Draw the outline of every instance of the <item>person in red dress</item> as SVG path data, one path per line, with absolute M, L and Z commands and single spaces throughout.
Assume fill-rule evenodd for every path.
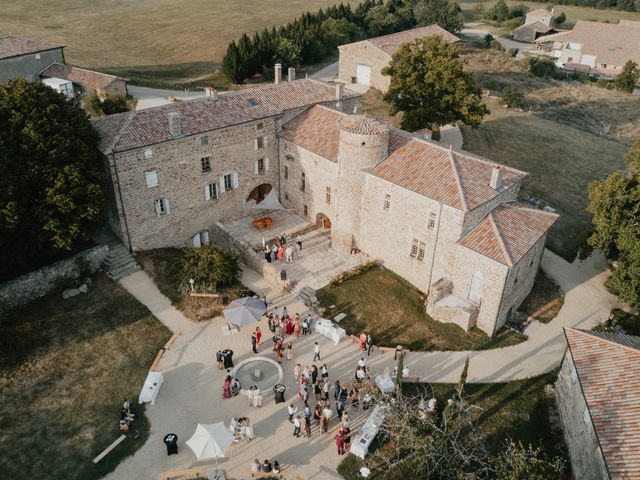
M 260 327 L 256 327 L 256 349 L 259 349 L 262 335 Z
M 294 329 L 292 319 L 291 321 L 291 317 L 287 316 L 285 330 L 287 335 L 291 335 L 292 334 Z

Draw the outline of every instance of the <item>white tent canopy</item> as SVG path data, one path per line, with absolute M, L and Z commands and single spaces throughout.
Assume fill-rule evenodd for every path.
M 254 206 L 250 207 L 251 208 L 263 209 L 268 210 L 286 210 L 280 203 L 274 188 L 271 189 L 271 190 L 262 201 Z
M 203 460 L 224 457 L 226 451 L 236 437 L 228 430 L 223 422 L 219 422 L 215 424 L 198 424 L 196 430 L 193 435 L 186 443 L 194 452 L 198 460 Z

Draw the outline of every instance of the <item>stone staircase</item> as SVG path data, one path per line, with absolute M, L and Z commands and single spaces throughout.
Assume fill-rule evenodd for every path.
M 110 247 L 109 254 L 106 260 L 107 273 L 110 278 L 116 281 L 124 277 L 141 269 L 141 267 L 121 241 L 114 241 L 109 244 Z
M 315 229 L 310 232 L 301 236 L 302 244 L 302 250 L 297 255 L 301 257 L 310 255 L 322 251 L 326 251 L 330 245 L 330 230 L 325 230 Z

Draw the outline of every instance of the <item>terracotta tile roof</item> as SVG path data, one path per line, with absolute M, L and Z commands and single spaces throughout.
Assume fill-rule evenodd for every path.
M 285 125 L 280 133 L 280 137 L 333 162 L 337 162 L 338 156 L 339 138 L 341 125 L 353 118 L 361 119 L 362 116 L 353 116 L 321 105 L 317 105 L 302 113 Z M 389 141 L 389 151 L 392 152 L 404 145 L 412 138 L 410 134 L 401 131 L 391 130 Z M 370 122 L 378 128 L 389 128 L 385 123 L 369 118 Z
M 168 115 L 171 111 L 180 113 L 181 130 L 184 136 L 194 135 L 279 114 L 287 110 L 323 102 L 335 101 L 335 89 L 330 85 L 310 79 L 303 79 L 292 82 L 284 82 L 277 85 L 273 84 L 255 88 L 221 94 L 217 100 L 207 97 L 131 112 L 129 121 L 123 122 L 119 116 L 128 114 L 112 115 L 93 123 L 103 138 L 99 148 L 105 154 L 133 149 L 173 140 L 168 128 Z M 361 95 L 345 88 L 344 93 L 345 99 Z M 116 138 L 113 142 L 106 140 Z
M 383 36 L 367 39 L 367 42 L 379 48 L 387 53 L 391 56 L 397 51 L 402 44 L 418 39 L 436 35 L 451 43 L 459 41 L 459 37 L 451 33 L 437 25 L 433 24 L 428 26 L 421 27 L 403 31 Z
M 597 332 L 566 328 L 564 332 L 580 383 L 611 479 L 640 479 L 640 380 L 640 339 L 627 335 Z
M 464 211 L 470 210 L 486 202 L 498 194 L 489 184 L 492 170 L 497 164 L 486 159 L 468 153 L 447 148 L 433 142 L 411 136 L 403 145 L 391 152 L 388 158 L 368 172 L 374 175 L 438 201 Z M 503 186 L 509 188 L 526 177 L 526 173 L 509 167 L 502 166 Z
M 510 267 L 515 265 L 534 245 L 548 230 L 558 218 L 557 214 L 526 207 L 515 202 L 501 204 L 486 215 L 483 220 L 464 235 L 457 243 Z
M 57 48 L 62 48 L 66 45 L 59 43 L 53 42 L 41 39 L 28 38 L 14 35 L 5 35 L 0 37 L 0 59 L 6 58 L 49 50 Z
M 454 151 L 401 130 L 391 128 L 389 140 L 389 156 L 382 162 L 367 171 L 383 179 L 461 210 L 470 210 L 496 196 L 497 192 L 489 186 L 492 168 L 498 165 L 485 159 L 463 152 Z M 280 136 L 303 148 L 335 162 L 337 161 L 340 129 L 340 122 L 353 116 L 321 106 L 314 106 L 286 124 Z M 508 188 L 526 178 L 526 173 L 518 170 L 502 166 L 503 185 Z M 385 128 L 389 128 L 385 124 L 377 122 Z
M 112 75 L 84 69 L 56 63 L 54 63 L 42 71 L 39 75 L 46 77 L 52 77 L 65 79 L 77 84 L 93 89 L 105 89 L 115 81 L 118 80 L 128 81 L 128 79 Z
M 383 134 L 389 131 L 389 125 L 381 122 L 365 114 L 361 115 L 347 116 L 341 123 L 342 129 L 353 134 L 367 135 Z
M 578 20 L 572 30 L 542 37 L 535 42 L 548 42 L 555 41 L 577 43 L 582 44 L 582 54 L 595 55 L 597 64 L 623 65 L 630 59 L 640 64 L 640 22 L 634 21 L 626 21 L 615 24 Z

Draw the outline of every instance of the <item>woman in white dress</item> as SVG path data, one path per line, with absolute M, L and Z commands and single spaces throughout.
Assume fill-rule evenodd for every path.
M 253 391 L 253 395 L 252 399 L 254 408 L 255 407 L 261 407 L 262 405 L 262 400 L 263 398 L 261 393 L 258 387 L 254 387 L 256 388 Z

